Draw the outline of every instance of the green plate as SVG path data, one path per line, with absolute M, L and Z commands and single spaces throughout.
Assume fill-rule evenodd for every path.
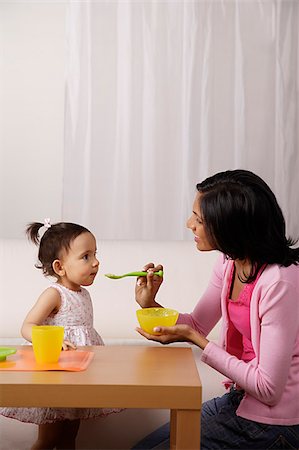
M 0 362 L 6 360 L 6 357 L 17 352 L 17 349 L 9 347 L 0 347 Z

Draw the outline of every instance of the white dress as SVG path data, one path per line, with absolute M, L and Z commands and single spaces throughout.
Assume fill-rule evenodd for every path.
M 89 293 L 85 288 L 81 288 L 80 292 L 72 291 L 54 282 L 50 287 L 57 289 L 61 297 L 61 306 L 58 312 L 48 317 L 44 323 L 46 325 L 59 325 L 64 327 L 64 339 L 78 346 L 91 345 L 105 345 L 102 339 L 93 326 L 93 309 L 91 299 Z M 94 418 L 108 415 L 108 414 L 121 411 L 120 409 L 78 408 L 25 408 L 5 407 L 0 409 L 0 414 L 7 417 L 16 419 L 23 422 L 39 424 L 51 423 L 62 420 L 70 420 Z

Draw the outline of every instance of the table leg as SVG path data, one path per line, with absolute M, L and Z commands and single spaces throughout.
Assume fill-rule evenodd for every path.
M 170 450 L 200 450 L 200 418 L 201 410 L 171 410 L 170 427 Z

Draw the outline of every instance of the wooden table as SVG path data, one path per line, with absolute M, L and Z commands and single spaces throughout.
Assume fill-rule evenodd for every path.
M 191 348 L 185 347 L 125 346 L 83 347 L 96 353 L 87 370 L 79 372 L 52 371 L 34 371 L 30 372 L 0 371 L 0 406 L 74 407 L 106 407 L 171 409 L 171 449 L 188 450 L 200 448 L 201 383 Z

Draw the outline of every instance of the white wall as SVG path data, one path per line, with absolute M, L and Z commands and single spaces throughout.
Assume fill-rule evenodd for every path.
M 29 1 L 8 1 L 0 1 L 0 205 L 1 211 L 0 238 L 23 237 L 25 225 L 29 222 L 49 217 L 55 220 L 60 220 L 62 191 L 64 98 L 65 22 L 66 2 L 44 1 L 33 2 Z

